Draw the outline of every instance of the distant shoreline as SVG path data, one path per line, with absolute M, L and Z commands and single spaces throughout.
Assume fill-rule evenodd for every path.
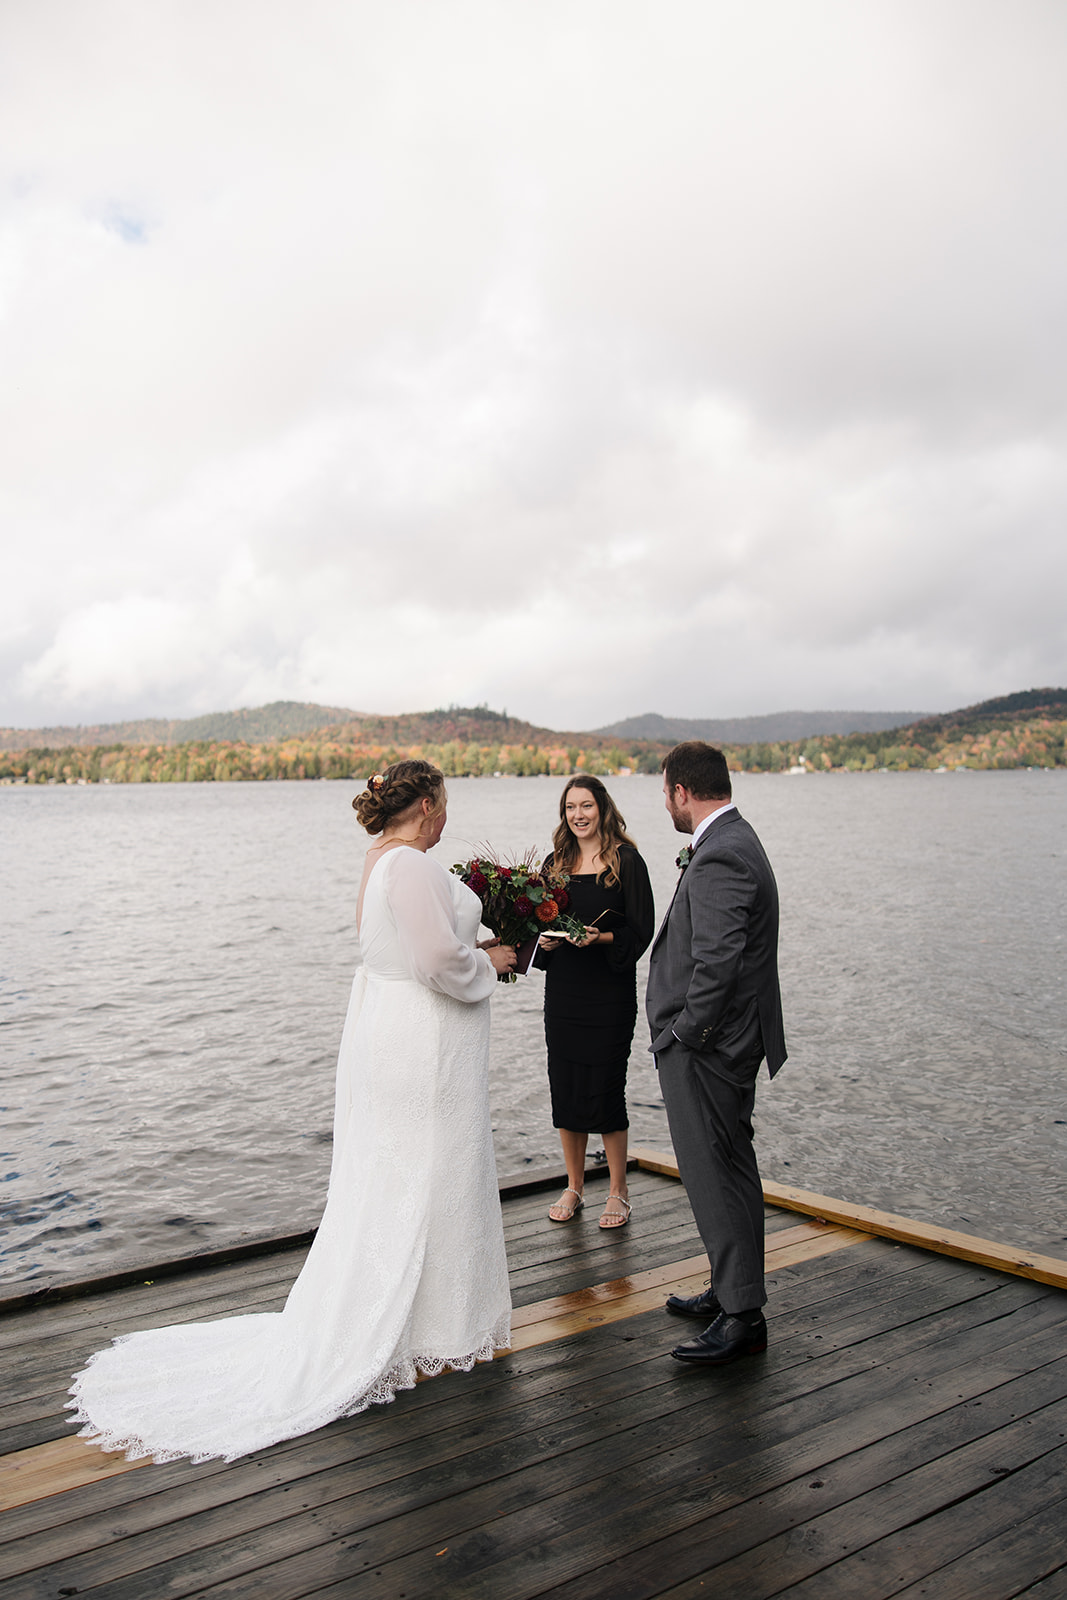
M 401 758 L 421 757 L 439 766 L 446 776 L 566 776 L 582 771 L 609 778 L 633 772 L 659 774 L 664 755 L 678 737 L 707 737 L 715 724 L 648 716 L 593 733 L 564 733 L 538 727 L 480 705 L 382 718 L 296 702 L 277 702 L 269 706 L 182 722 L 106 725 L 90 729 L 0 730 L 0 785 L 171 782 L 296 781 L 327 778 L 360 781 Z M 1067 689 L 1030 689 L 944 715 L 924 717 L 906 725 L 721 742 L 732 771 L 781 773 L 1056 768 L 1067 765 Z M 802 717 L 860 717 L 860 713 L 780 713 L 778 718 L 736 719 L 737 727 Z M 120 730 L 149 729 L 149 735 L 106 739 Z M 45 738 L 78 732 L 81 738 Z M 647 736 L 658 724 L 662 737 Z
M 182 746 L 108 750 L 101 759 L 81 750 L 30 750 L 0 755 L 0 787 L 85 787 L 133 784 L 217 784 L 221 782 L 361 782 L 401 757 L 425 757 L 440 767 L 447 778 L 565 778 L 579 770 L 605 778 L 659 775 L 659 753 L 652 762 L 610 763 L 598 754 L 582 763 L 559 762 L 542 750 L 443 752 L 425 747 L 369 755 L 354 751 L 355 761 L 311 752 L 265 752 L 259 746 L 219 747 L 186 755 Z M 747 776 L 823 776 L 920 771 L 931 774 L 970 771 L 1064 771 L 1064 739 L 1067 723 L 1031 731 L 1014 745 L 989 743 L 977 750 L 954 744 L 929 755 L 914 746 L 892 746 L 884 750 L 855 749 L 836 763 L 824 751 L 821 758 L 779 745 L 767 751 L 759 763 L 744 762 L 744 750 L 726 749 L 730 771 Z

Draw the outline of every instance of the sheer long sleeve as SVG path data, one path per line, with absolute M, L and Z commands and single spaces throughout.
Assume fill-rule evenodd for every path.
M 651 941 L 654 930 L 654 899 L 647 867 L 636 849 L 622 846 L 619 853 L 619 879 L 624 899 L 624 921 L 620 926 L 612 923 L 613 941 L 606 951 L 609 969 L 618 972 L 634 966 Z
M 470 947 L 458 935 L 451 887 L 446 870 L 419 851 L 403 849 L 396 851 L 388 882 L 388 898 L 398 936 L 413 977 L 429 988 L 470 1004 L 485 999 L 494 991 L 496 972 L 486 953 Z

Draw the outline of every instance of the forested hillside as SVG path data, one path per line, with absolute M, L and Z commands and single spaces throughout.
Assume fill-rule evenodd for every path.
M 657 771 L 670 742 L 584 733 L 561 733 L 537 727 L 483 707 L 453 708 L 393 717 L 360 716 L 311 731 L 273 738 L 202 737 L 171 743 L 159 738 L 99 744 L 42 744 L 0 752 L 0 783 L 55 783 L 245 781 L 366 777 L 402 756 L 421 756 L 437 764 L 447 776 L 566 775 L 578 769 L 601 775 Z M 759 772 L 846 772 L 1065 766 L 1067 689 L 1027 690 L 893 729 L 723 746 L 733 770 Z M 234 713 L 252 720 L 256 713 Z

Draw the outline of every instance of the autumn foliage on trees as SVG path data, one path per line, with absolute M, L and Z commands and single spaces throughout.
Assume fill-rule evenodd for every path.
M 481 707 L 388 718 L 369 717 L 307 733 L 256 742 L 225 738 L 164 742 L 85 743 L 0 750 L 0 783 L 103 783 L 264 781 L 365 778 L 401 757 L 422 757 L 438 765 L 447 777 L 566 775 L 579 770 L 606 777 L 625 772 L 658 773 L 667 745 L 648 740 L 620 744 L 617 739 L 589 734 L 556 734 Z M 779 772 L 800 769 L 812 772 L 902 770 L 1048 768 L 1066 766 L 1067 690 L 1032 690 L 884 732 L 810 737 L 804 740 L 725 746 L 730 766 L 734 771 Z

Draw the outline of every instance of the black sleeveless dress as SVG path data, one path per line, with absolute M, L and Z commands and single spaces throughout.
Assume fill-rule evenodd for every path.
M 570 876 L 568 914 L 612 932 L 614 941 L 581 949 L 564 942 L 552 953 L 539 950 L 534 962 L 546 972 L 545 1031 L 554 1127 L 575 1131 L 610 1133 L 628 1128 L 625 1094 L 626 1072 L 637 1015 L 636 964 L 654 935 L 654 902 L 646 865 L 634 847 L 620 846 L 619 883 L 609 886 L 593 873 Z

